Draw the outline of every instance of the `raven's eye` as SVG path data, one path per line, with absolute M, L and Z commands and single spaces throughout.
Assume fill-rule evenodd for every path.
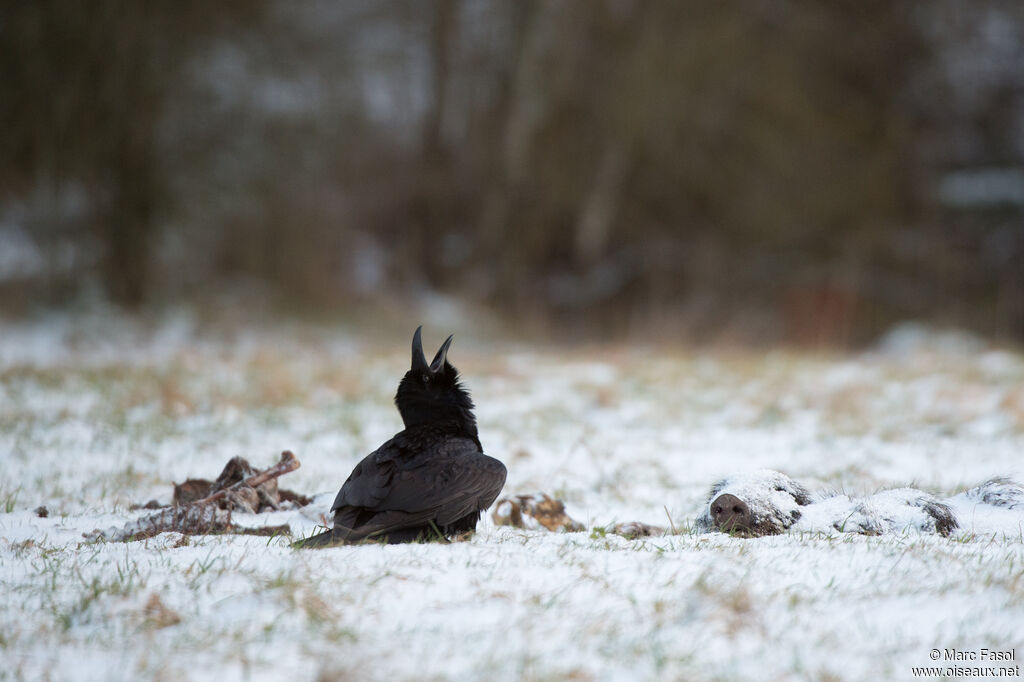
M 429 373 L 423 373 L 422 378 L 424 384 L 429 384 L 431 378 Z

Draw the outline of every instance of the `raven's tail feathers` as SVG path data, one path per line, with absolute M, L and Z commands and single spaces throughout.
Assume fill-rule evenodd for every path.
M 346 544 L 346 540 L 341 533 L 336 533 L 336 529 L 330 529 L 321 533 L 305 538 L 300 539 L 292 543 L 292 548 L 297 549 L 315 549 L 341 545 Z

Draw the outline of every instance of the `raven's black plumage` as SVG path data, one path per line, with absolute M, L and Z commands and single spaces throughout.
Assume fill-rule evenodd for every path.
M 472 400 L 460 383 L 457 371 L 447 360 L 447 352 L 452 340 L 450 335 L 428 366 L 422 351 L 421 331 L 418 327 L 413 338 L 411 367 L 400 383 L 394 400 L 406 427 L 358 464 L 343 485 L 333 504 L 334 524 L 333 529 L 299 542 L 296 546 L 315 547 L 365 540 L 382 540 L 393 543 L 451 535 L 474 530 L 480 515 L 496 498 L 505 483 L 506 469 L 501 462 L 484 454 L 478 436 Z

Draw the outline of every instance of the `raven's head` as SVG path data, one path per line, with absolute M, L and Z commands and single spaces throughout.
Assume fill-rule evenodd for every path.
M 476 438 L 477 434 L 475 418 L 472 412 L 474 405 L 468 392 L 462 387 L 457 370 L 447 361 L 447 353 L 453 337 L 449 336 L 439 349 L 431 363 L 427 363 L 422 349 L 421 327 L 417 327 L 412 342 L 412 366 L 400 382 L 395 398 L 395 402 L 406 427 L 425 424 L 454 421 L 466 435 Z

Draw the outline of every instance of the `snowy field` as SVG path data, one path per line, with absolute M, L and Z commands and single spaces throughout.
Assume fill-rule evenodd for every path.
M 474 395 L 484 449 L 509 467 L 506 493 L 543 491 L 559 496 L 588 532 L 560 534 L 495 527 L 488 517 L 469 542 L 296 551 L 282 537 L 161 535 L 138 543 L 86 543 L 82 534 L 138 518 L 132 503 L 170 501 L 172 483 L 191 477 L 214 478 L 231 455 L 243 455 L 259 468 L 271 465 L 283 449 L 294 450 L 303 466 L 280 480 L 281 486 L 317 496 L 313 509 L 234 517 L 247 525 L 288 523 L 297 535 L 311 534 L 353 465 L 401 427 L 391 396 L 408 363 L 412 328 L 361 335 L 357 326 L 239 326 L 200 320 L 182 312 L 144 323 L 109 314 L 0 323 L 0 679 L 59 680 L 881 680 L 914 679 L 912 667 L 937 665 L 1016 666 L 1024 653 L 1024 526 L 993 534 L 972 533 L 970 524 L 952 537 L 792 533 L 753 540 L 691 531 L 711 483 L 723 474 L 772 467 L 811 485 L 864 494 L 909 483 L 947 495 L 999 474 L 1024 480 L 1024 356 L 960 335 L 903 327 L 867 353 L 850 356 L 649 347 L 529 347 L 473 337 L 472 324 L 451 327 L 424 319 L 425 346 L 436 347 L 450 331 L 457 335 L 449 355 Z M 675 527 L 677 534 L 631 541 L 603 532 L 613 522 L 633 520 Z M 1016 662 L 933 662 L 928 652 L 1015 649 Z

